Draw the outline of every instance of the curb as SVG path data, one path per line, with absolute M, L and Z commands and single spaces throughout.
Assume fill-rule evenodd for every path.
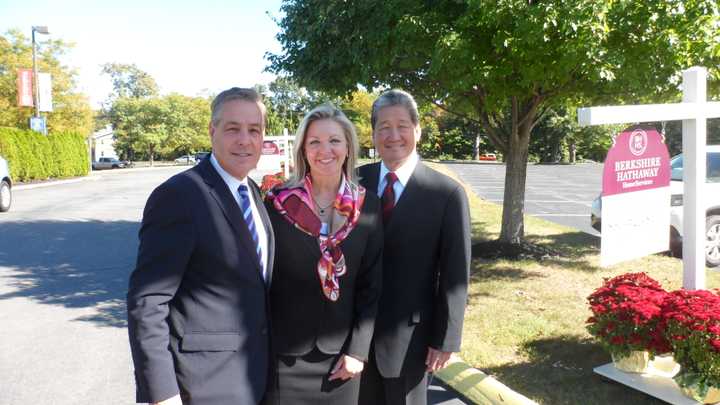
M 85 176 L 67 179 L 51 180 L 42 181 L 34 183 L 18 183 L 12 187 L 13 191 L 27 190 L 48 187 L 57 185 L 70 184 L 85 181 L 94 181 L 102 179 L 105 174 L 119 174 L 132 172 L 181 167 L 189 168 L 193 166 L 181 165 L 158 165 L 156 166 L 147 166 L 127 168 L 111 170 L 95 170 L 91 171 Z
M 88 176 L 78 178 L 63 180 L 54 180 L 28 184 L 23 184 L 17 185 L 12 188 L 13 191 L 28 190 L 32 189 L 48 187 L 58 185 L 69 184 L 93 180 L 93 181 L 98 180 L 102 177 L 98 176 L 92 176 L 88 175 Z
M 447 366 L 441 370 L 435 372 L 435 376 L 441 380 L 446 385 L 454 390 L 467 400 L 476 405 L 537 405 L 537 403 L 514 391 L 492 377 L 470 366 L 457 356 L 453 354 Z

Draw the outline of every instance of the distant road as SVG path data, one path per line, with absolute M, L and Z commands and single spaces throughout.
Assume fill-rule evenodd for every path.
M 525 203 L 525 213 L 580 230 L 593 235 L 600 235 L 590 225 L 590 209 L 592 201 L 600 194 L 602 187 L 602 164 L 550 165 L 541 165 L 529 164 L 527 172 Z M 445 163 L 445 165 L 459 175 L 461 179 L 470 185 L 475 193 L 484 199 L 499 204 L 503 203 L 505 164 Z

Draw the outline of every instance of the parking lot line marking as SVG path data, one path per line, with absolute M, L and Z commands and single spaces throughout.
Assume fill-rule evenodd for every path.
M 589 206 L 591 206 L 589 202 L 585 201 L 571 200 L 525 200 L 525 202 L 536 203 L 566 203 L 581 204 Z
M 586 205 L 586 206 L 590 207 L 591 205 L 590 203 L 586 201 L 560 200 L 525 200 L 526 203 L 569 203 Z M 486 199 L 486 201 L 495 202 L 501 202 L 504 200 L 502 199 Z
M 544 217 L 585 217 L 589 215 L 587 214 L 542 214 L 526 213 L 529 215 Z

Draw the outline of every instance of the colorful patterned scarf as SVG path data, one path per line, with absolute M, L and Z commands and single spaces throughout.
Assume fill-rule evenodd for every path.
M 331 229 L 328 236 L 321 235 L 321 221 L 313 209 L 312 194 L 312 179 L 307 174 L 302 186 L 293 188 L 275 188 L 268 191 L 267 198 L 281 215 L 298 229 L 318 239 L 321 255 L 317 268 L 320 283 L 325 297 L 332 301 L 336 301 L 340 295 L 338 279 L 346 273 L 346 267 L 344 255 L 339 246 L 357 224 L 364 201 L 365 195 L 365 189 L 361 186 L 353 184 L 343 176 L 342 183 L 333 205 L 336 213 L 345 219 L 344 223 L 334 234 Z

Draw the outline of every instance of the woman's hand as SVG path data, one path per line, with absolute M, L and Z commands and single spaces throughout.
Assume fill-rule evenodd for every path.
M 347 380 L 359 375 L 362 371 L 364 367 L 364 362 L 351 356 L 342 354 L 332 371 L 329 377 L 330 381 L 337 379 Z

